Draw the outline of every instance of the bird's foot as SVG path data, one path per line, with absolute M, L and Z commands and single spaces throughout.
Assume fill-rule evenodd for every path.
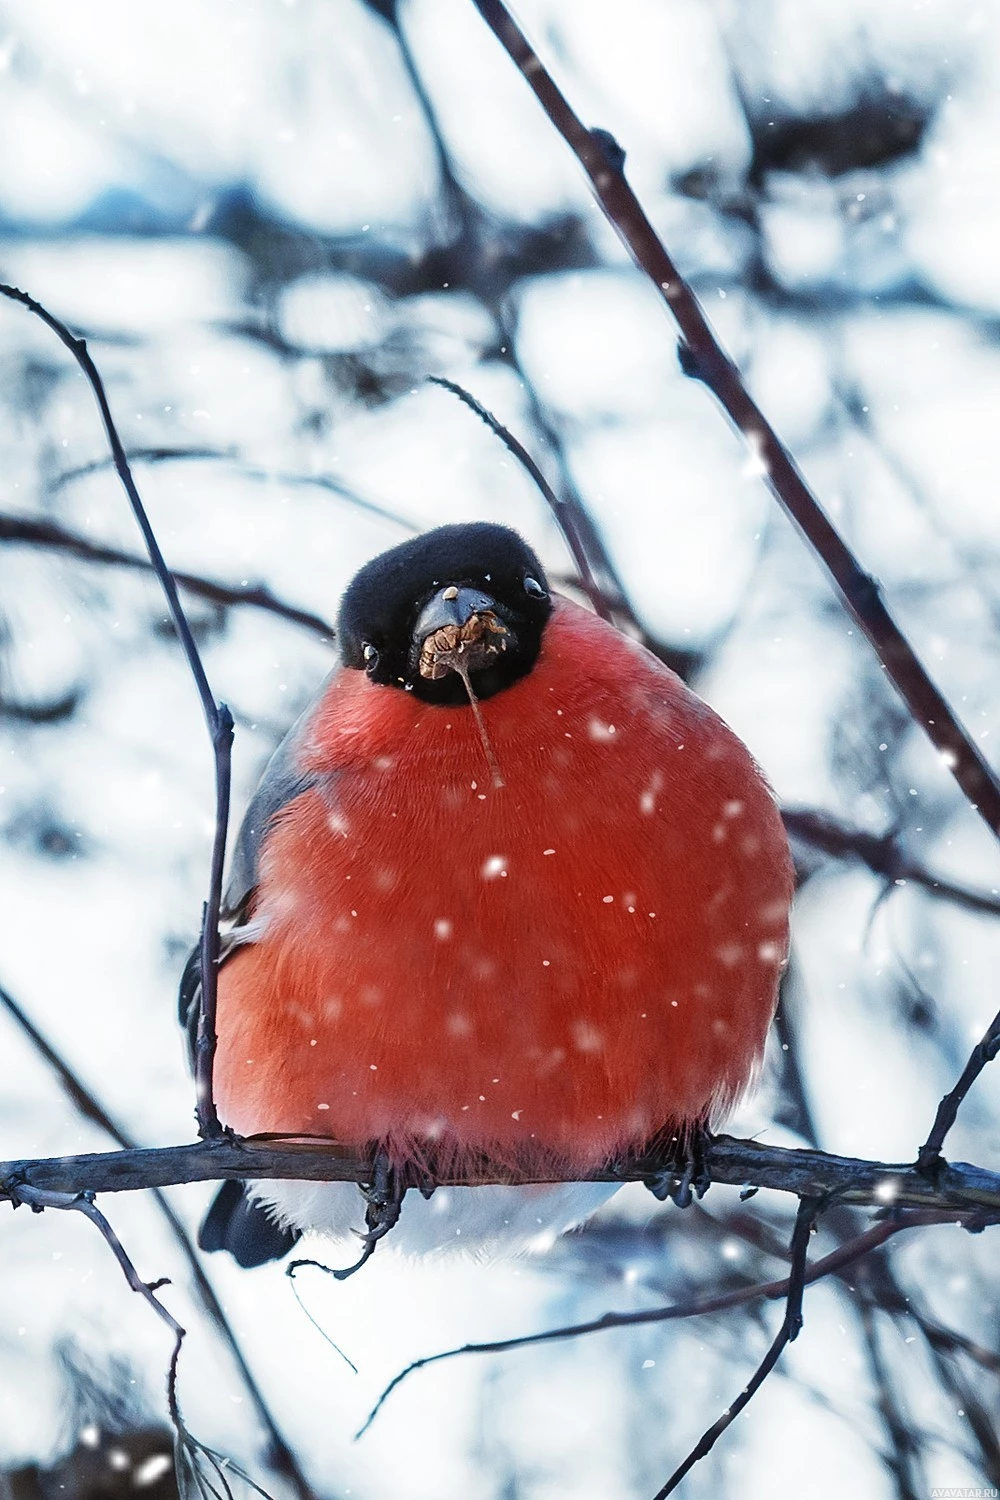
M 707 1164 L 708 1153 L 713 1137 L 704 1124 L 696 1123 L 670 1139 L 668 1143 L 668 1158 L 663 1167 L 643 1179 L 644 1184 L 659 1201 L 671 1200 L 678 1208 L 687 1208 L 691 1203 L 694 1195 L 701 1200 L 710 1185 L 711 1180 Z
M 358 1184 L 366 1205 L 366 1231 L 360 1235 L 363 1248 L 359 1258 L 353 1265 L 331 1272 L 337 1280 L 345 1280 L 364 1266 L 374 1253 L 378 1243 L 395 1225 L 398 1221 L 407 1186 L 384 1150 L 379 1149 L 374 1160 L 371 1182 Z
M 407 1187 L 384 1150 L 379 1149 L 375 1158 L 371 1183 L 361 1185 L 361 1191 L 367 1203 L 366 1216 L 367 1233 L 364 1238 L 374 1244 L 393 1228 L 398 1220 Z

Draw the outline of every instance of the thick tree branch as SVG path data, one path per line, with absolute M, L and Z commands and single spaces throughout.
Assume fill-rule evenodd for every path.
M 373 1159 L 331 1140 L 252 1137 L 242 1141 L 225 1137 L 188 1145 L 0 1162 L 0 1198 L 17 1199 L 19 1184 L 59 1193 L 132 1191 L 198 1181 L 238 1179 L 368 1182 L 372 1177 Z M 834 1195 L 838 1202 L 882 1209 L 906 1207 L 1000 1214 L 1000 1174 L 966 1163 L 942 1163 L 932 1180 L 913 1166 L 842 1157 L 810 1149 L 785 1149 L 719 1135 L 707 1147 L 706 1165 L 711 1181 L 730 1185 L 766 1187 L 800 1196 Z M 658 1177 L 668 1164 L 663 1156 L 650 1156 L 634 1163 L 589 1174 L 586 1180 L 610 1182 L 644 1181 Z M 448 1173 L 430 1177 L 442 1186 L 513 1180 L 486 1169 L 473 1179 Z M 564 1180 L 554 1173 L 517 1180 L 539 1182 Z
M 931 679 L 883 602 L 879 583 L 863 569 L 810 490 L 780 440 L 748 392 L 735 365 L 723 351 L 695 297 L 679 273 L 622 172 L 625 154 L 606 131 L 584 127 L 501 0 L 472 0 L 477 9 L 523 75 L 549 119 L 573 151 L 587 175 L 595 196 L 638 268 L 648 276 L 679 325 L 685 368 L 709 387 L 752 450 L 777 501 L 802 532 L 836 586 L 847 609 L 867 637 L 916 722 L 925 730 L 968 799 L 995 832 L 1000 835 L 1000 781 Z

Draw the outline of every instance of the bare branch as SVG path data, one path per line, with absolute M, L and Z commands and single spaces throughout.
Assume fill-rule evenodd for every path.
M 315 1500 L 315 1495 L 300 1467 L 297 1458 L 283 1436 L 245 1357 L 230 1323 L 184 1227 L 162 1190 L 153 1188 L 154 1198 L 186 1263 L 197 1295 L 205 1311 L 217 1329 L 239 1372 L 267 1439 L 267 1461 L 275 1472 L 287 1479 L 301 1500 Z M 0 985 L 0 1003 L 37 1051 L 54 1070 L 64 1091 L 82 1116 L 101 1128 L 125 1150 L 140 1149 L 118 1123 L 112 1118 L 65 1060 L 42 1034 L 8 991 Z
M 934 1176 L 937 1164 L 941 1161 L 941 1151 L 945 1138 L 955 1121 L 959 1109 L 970 1089 L 987 1064 L 994 1060 L 1000 1050 L 1000 1012 L 998 1012 L 983 1036 L 973 1049 L 968 1061 L 954 1088 L 945 1095 L 938 1107 L 931 1131 L 918 1156 L 918 1169 Z
M 891 1273 L 891 1268 L 883 1257 L 877 1261 L 877 1275 L 871 1275 L 872 1262 L 868 1263 L 868 1281 L 877 1286 L 877 1306 L 892 1317 L 908 1317 L 919 1323 L 921 1333 L 934 1347 L 950 1354 L 963 1354 L 992 1374 L 1000 1375 L 1000 1354 L 919 1311 L 912 1294 L 904 1295 Z M 932 1210 L 905 1210 L 849 1241 L 831 1255 L 837 1263 L 828 1267 L 852 1293 L 856 1288 L 858 1279 L 855 1274 L 847 1275 L 846 1268 L 856 1257 L 840 1260 L 841 1251 L 891 1226 L 905 1228 L 949 1221 Z M 712 1219 L 716 1226 L 770 1256 L 786 1256 L 787 1252 L 762 1220 L 743 1214 L 732 1214 Z M 956 1219 L 973 1233 L 980 1228 L 981 1222 L 973 1215 L 970 1219 Z M 869 1249 L 879 1248 L 885 1235 L 873 1239 Z
M 782 808 L 781 815 L 789 837 L 839 859 L 857 859 L 873 872 L 897 884 L 914 884 L 941 898 L 946 899 L 971 911 L 1000 916 L 1000 896 L 967 888 L 937 877 L 905 853 L 896 833 L 874 834 L 847 824 L 824 811 L 799 808 Z
M 802 1302 L 807 1270 L 807 1254 L 809 1238 L 823 1203 L 821 1198 L 804 1197 L 800 1200 L 791 1242 L 791 1266 L 786 1297 L 786 1310 L 780 1327 L 770 1347 L 749 1381 L 734 1401 L 708 1430 L 655 1496 L 653 1500 L 663 1500 L 674 1491 L 692 1467 L 709 1453 L 717 1440 L 749 1403 L 774 1367 L 787 1344 L 795 1340 L 802 1327 Z
M 236 459 L 239 451 L 234 448 L 224 449 L 205 446 L 192 446 L 183 448 L 151 447 L 132 449 L 129 462 L 133 466 L 138 462 L 158 463 L 167 461 L 184 462 L 197 462 L 217 460 Z M 48 487 L 50 493 L 55 492 L 95 473 L 102 472 L 115 465 L 113 457 L 101 457 L 61 471 L 50 479 Z
M 232 1492 L 225 1475 L 225 1467 L 229 1467 L 265 1500 L 273 1498 L 236 1466 L 230 1464 L 194 1437 L 184 1422 L 177 1396 L 177 1381 L 180 1353 L 187 1332 L 155 1294 L 170 1281 L 164 1278 L 153 1283 L 143 1281 L 108 1220 L 94 1204 L 89 1193 L 70 1194 L 44 1191 L 25 1186 L 18 1191 L 14 1202 L 28 1205 L 36 1212 L 51 1209 L 81 1212 L 95 1225 L 114 1255 L 131 1290 L 143 1298 L 173 1334 L 174 1342 L 169 1362 L 166 1382 L 168 1414 L 176 1435 L 178 1463 L 186 1465 L 192 1485 L 204 1496 L 206 1492 L 217 1497 L 218 1493 L 213 1484 L 204 1477 L 201 1466 L 208 1464 L 228 1500 L 232 1500 Z
M 351 486 L 326 474 L 306 474 L 256 465 L 240 458 L 237 450 L 214 448 L 139 448 L 132 450 L 131 462 L 170 463 L 208 460 L 226 464 L 228 472 L 238 472 L 241 477 L 261 482 L 320 489 L 346 501 L 350 506 L 382 519 L 412 534 L 418 529 L 410 519 L 376 500 L 364 496 Z M 91 474 L 114 466 L 114 459 L 102 458 L 63 471 L 52 479 L 49 490 L 57 490 Z
M 429 376 L 428 381 L 450 392 L 475 413 L 504 444 L 529 475 L 542 495 L 559 527 L 575 562 L 583 589 L 597 613 L 610 622 L 611 614 L 608 603 L 594 577 L 584 544 L 571 509 L 556 493 L 527 449 L 489 410 L 461 385 L 443 377 Z
M 240 1139 L 227 1136 L 192 1144 L 41 1159 L 0 1161 L 0 1198 L 16 1198 L 21 1184 L 51 1191 L 132 1191 L 198 1181 L 237 1179 L 371 1182 L 374 1158 L 327 1138 L 263 1136 Z M 1000 1215 L 1000 1174 L 968 1163 L 944 1163 L 931 1181 L 914 1166 L 842 1157 L 811 1149 L 785 1149 L 719 1135 L 706 1144 L 705 1165 L 711 1181 L 738 1186 L 753 1185 L 804 1196 L 835 1194 L 839 1202 L 882 1209 L 909 1207 Z M 480 1170 L 465 1175 L 427 1170 L 420 1183 L 445 1186 L 565 1181 L 556 1171 L 520 1177 L 500 1174 L 485 1161 Z M 603 1182 L 658 1181 L 671 1162 L 665 1151 L 572 1179 Z
M 858 1318 L 866 1352 L 875 1401 L 889 1445 L 882 1458 L 894 1481 L 897 1500 L 920 1500 L 926 1489 L 921 1462 L 924 1434 L 908 1419 L 881 1348 L 878 1323 L 875 1315 L 880 1305 L 875 1299 L 864 1299 L 857 1311 Z
M 113 1252 L 131 1289 L 144 1298 L 173 1333 L 179 1346 L 187 1332 L 157 1299 L 154 1292 L 169 1282 L 164 1280 L 151 1284 L 143 1282 L 109 1222 L 86 1194 L 69 1194 L 37 1189 L 25 1184 L 17 1189 L 16 1200 L 38 1211 L 48 1208 L 79 1211 L 94 1223 Z
M 609 1312 L 589 1321 L 561 1326 L 536 1333 L 487 1342 L 466 1344 L 414 1360 L 396 1375 L 383 1391 L 356 1436 L 360 1438 L 372 1424 L 390 1395 L 410 1374 L 434 1364 L 464 1355 L 502 1353 L 521 1348 L 625 1327 L 640 1326 L 715 1314 L 757 1300 L 774 1300 L 788 1295 L 789 1278 L 764 1283 L 757 1283 L 683 1303 L 628 1313 Z M 806 1268 L 804 1282 L 809 1284 L 840 1271 L 872 1251 L 903 1230 L 956 1221 L 955 1214 L 920 1210 L 906 1212 L 872 1227 Z
M 39 547 L 77 557 L 86 562 L 104 564 L 139 571 L 153 571 L 153 564 L 141 556 L 120 549 L 96 544 L 86 537 L 51 521 L 0 513 L 0 541 Z M 333 641 L 334 627 L 320 617 L 282 601 L 261 585 L 243 588 L 232 587 L 196 574 L 171 570 L 174 581 L 193 595 L 224 607 L 245 606 L 268 612 L 313 632 L 326 642 Z
M 14 1205 L 25 1204 L 38 1213 L 48 1208 L 81 1212 L 93 1223 L 111 1249 L 131 1289 L 145 1300 L 173 1334 L 174 1342 L 168 1381 L 168 1407 L 171 1420 L 179 1435 L 185 1432 L 176 1397 L 176 1376 L 177 1362 L 186 1331 L 156 1296 L 156 1291 L 168 1282 L 163 1280 L 150 1284 L 142 1280 L 109 1222 L 86 1193 L 69 1193 L 40 1189 L 22 1183 L 12 1198 Z
M 501 0 L 472 0 L 477 9 L 527 81 L 549 119 L 573 151 L 588 176 L 594 195 L 639 269 L 648 276 L 676 320 L 683 338 L 681 353 L 685 369 L 707 385 L 746 440 L 776 499 L 802 532 L 836 586 L 846 607 L 869 640 L 916 722 L 924 729 L 970 802 L 996 833 L 1000 833 L 1000 781 L 931 679 L 883 602 L 879 583 L 865 572 L 817 501 L 769 423 L 750 396 L 734 364 L 723 351 L 692 292 L 676 268 L 623 174 L 624 152 L 606 131 L 584 127 Z
M 20 304 L 50 328 L 73 356 L 88 382 L 97 403 L 117 473 L 143 537 L 153 567 L 161 585 L 199 695 L 213 750 L 215 770 L 215 821 L 208 897 L 204 905 L 201 938 L 201 991 L 195 1053 L 196 1108 L 200 1134 L 204 1137 L 218 1136 L 222 1130 L 213 1098 L 212 1075 L 216 1043 L 215 1021 L 219 946 L 219 917 L 229 811 L 233 718 L 226 704 L 216 703 L 173 577 L 167 567 L 136 486 L 110 408 L 103 382 L 83 339 L 74 336 L 68 327 L 28 293 L 0 282 L 0 294 Z

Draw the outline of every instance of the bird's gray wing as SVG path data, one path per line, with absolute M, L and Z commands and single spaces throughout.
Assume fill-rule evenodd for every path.
M 316 773 L 301 769 L 299 751 L 304 731 L 330 684 L 331 674 L 285 736 L 269 760 L 247 808 L 233 847 L 229 875 L 221 906 L 221 919 L 233 924 L 220 940 L 220 965 L 246 939 L 241 931 L 248 918 L 258 878 L 260 853 L 264 837 L 278 813 L 300 795 L 318 783 L 320 778 Z M 186 963 L 179 987 L 179 1019 L 187 1034 L 189 1058 L 193 1069 L 195 1039 L 200 1003 L 200 945 L 196 945 Z
M 302 732 L 317 703 L 315 698 L 288 732 L 269 760 L 248 805 L 233 846 L 228 881 L 222 898 L 221 915 L 224 920 L 240 920 L 244 915 L 258 880 L 259 858 L 263 839 L 276 815 L 299 795 L 317 783 L 316 773 L 301 770 L 298 759 Z
M 233 925 L 221 936 L 219 965 L 247 939 L 243 936 L 258 878 L 260 853 L 263 840 L 277 813 L 318 782 L 319 776 L 300 767 L 298 754 L 303 732 L 332 680 L 329 676 L 274 752 L 249 803 L 234 844 L 228 881 L 221 904 L 221 917 Z M 240 1266 L 256 1266 L 286 1254 L 299 1239 L 298 1231 L 283 1229 L 272 1221 L 261 1206 L 251 1202 L 243 1182 L 227 1182 L 220 1189 L 202 1225 L 197 1243 L 206 1251 L 229 1250 Z M 179 1019 L 185 1031 L 190 1067 L 194 1073 L 196 1040 L 201 1001 L 201 944 L 193 948 L 184 969 L 179 988 Z

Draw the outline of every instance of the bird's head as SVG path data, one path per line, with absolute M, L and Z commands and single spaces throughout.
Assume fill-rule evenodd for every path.
M 539 653 L 544 628 L 552 609 L 547 580 L 538 558 L 515 531 L 487 522 L 439 527 L 378 556 L 359 571 L 344 594 L 337 625 L 343 666 L 364 671 L 373 682 L 409 691 L 429 703 L 456 704 L 468 701 L 467 683 L 482 700 L 502 691 L 531 670 Z

